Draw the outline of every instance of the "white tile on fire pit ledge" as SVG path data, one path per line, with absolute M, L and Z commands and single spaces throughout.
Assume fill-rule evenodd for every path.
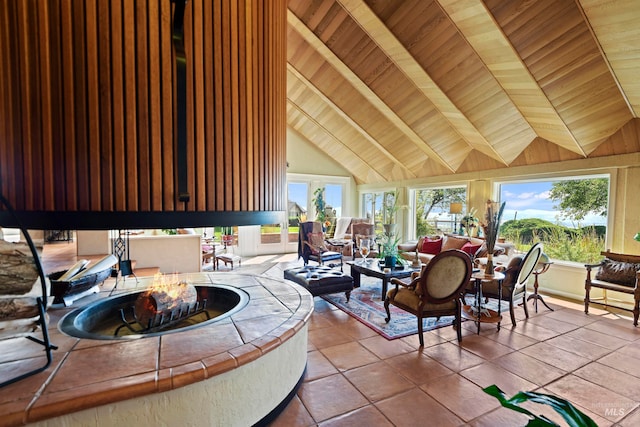
M 272 297 L 272 294 L 263 286 L 259 284 L 255 286 L 248 286 L 241 288 L 248 293 L 251 299 L 257 299 L 261 298 Z

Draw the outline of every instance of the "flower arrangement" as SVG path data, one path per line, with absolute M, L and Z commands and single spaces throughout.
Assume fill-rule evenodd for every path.
M 486 242 L 488 254 L 487 264 L 485 268 L 485 274 L 492 275 L 494 271 L 493 260 L 493 254 L 498 236 L 501 218 L 505 206 L 505 202 L 499 205 L 498 203 L 487 199 L 485 217 L 485 222 L 481 223 Z
M 385 212 L 385 218 L 388 223 L 395 223 L 395 214 L 398 209 L 397 204 L 397 200 L 395 192 L 389 192 L 385 193 L 383 201 L 383 208 Z
M 476 208 L 471 208 L 467 214 L 462 218 L 460 222 L 460 226 L 464 228 L 467 236 L 471 236 L 476 234 L 477 230 L 476 229 L 479 225 L 479 219 L 475 216 L 476 212 Z
M 394 224 L 396 219 L 395 215 L 397 211 L 408 207 L 405 205 L 398 205 L 397 195 L 395 191 L 391 191 L 384 194 L 383 204 L 384 216 L 386 221 L 390 224 Z

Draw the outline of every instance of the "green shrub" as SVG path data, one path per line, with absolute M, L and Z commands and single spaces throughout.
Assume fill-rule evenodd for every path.
M 606 227 L 600 226 L 592 226 L 575 229 L 562 226 L 538 219 L 524 219 L 520 220 L 513 220 L 505 222 L 501 228 L 500 236 L 514 243 L 519 251 L 525 252 L 534 243 L 540 241 L 544 244 L 544 251 L 550 258 L 583 263 L 589 263 L 598 262 L 601 258 L 600 252 L 605 249 L 605 241 Z

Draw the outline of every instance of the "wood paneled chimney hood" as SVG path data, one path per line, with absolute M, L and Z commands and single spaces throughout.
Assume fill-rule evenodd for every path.
M 4 52 L 0 70 L 0 191 L 12 203 L 25 227 L 35 229 L 106 229 L 265 224 L 283 221 L 286 203 L 286 1 L 191 0 L 70 2 L 61 0 L 42 2 L 16 0 L 0 6 L 0 51 Z M 6 211 L 0 211 L 0 226 L 17 226 Z M 183 28 L 177 18 L 184 11 Z M 184 57 L 180 51 L 180 42 L 184 42 Z

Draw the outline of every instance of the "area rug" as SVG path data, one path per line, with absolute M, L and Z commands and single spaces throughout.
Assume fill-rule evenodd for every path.
M 362 276 L 361 287 L 353 289 L 348 304 L 344 292 L 326 295 L 321 297 L 375 331 L 387 339 L 392 340 L 415 334 L 418 332 L 416 316 L 394 306 L 390 306 L 391 318 L 389 323 L 385 322 L 386 314 L 384 303 L 381 299 L 381 280 Z M 433 318 L 423 319 L 423 332 L 451 325 L 455 316 L 444 316 L 439 319 Z M 497 303 L 491 300 L 488 305 L 493 309 L 497 308 Z M 508 303 L 502 302 L 502 311 L 508 308 Z M 468 303 L 472 301 L 474 297 L 470 296 Z

